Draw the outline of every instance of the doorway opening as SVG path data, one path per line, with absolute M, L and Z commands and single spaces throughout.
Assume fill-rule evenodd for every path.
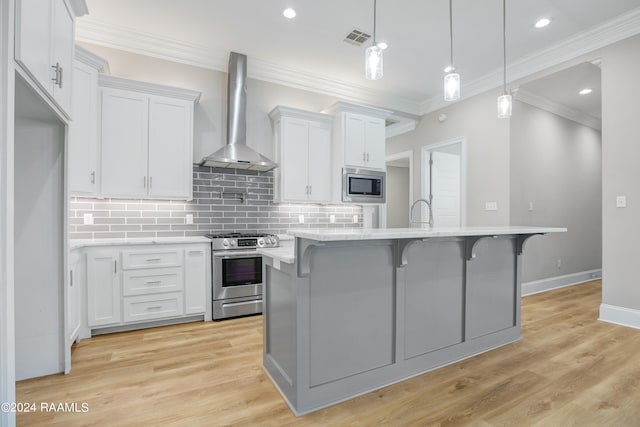
M 411 150 L 390 155 L 386 157 L 387 176 L 386 189 L 386 204 L 381 206 L 381 226 L 389 228 L 400 228 L 409 227 L 409 210 L 410 204 L 413 198 L 413 151 Z
M 458 227 L 466 225 L 466 141 L 464 137 L 458 137 L 433 144 L 422 146 L 422 157 L 421 180 L 422 185 L 421 198 L 432 201 L 433 223 L 435 227 Z M 420 222 L 429 223 L 429 212 L 425 204 L 421 204 Z

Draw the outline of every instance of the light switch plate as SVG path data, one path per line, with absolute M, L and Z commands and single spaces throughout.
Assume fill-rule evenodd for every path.
M 330 223 L 334 223 L 336 222 L 336 218 L 335 215 L 331 214 L 329 220 L 330 218 Z
M 304 215 L 302 214 L 300 214 L 298 218 L 299 222 L 300 224 L 301 222 L 301 224 L 305 222 L 304 219 Z
M 193 214 L 186 214 L 185 218 L 185 222 L 188 226 L 189 225 L 193 224 Z
M 616 196 L 616 207 L 619 208 L 626 208 L 627 206 L 626 196 L 622 195 L 623 196 Z
M 359 220 L 358 215 L 353 215 L 353 223 L 358 223 Z
M 497 202 L 486 202 L 485 205 L 485 210 L 488 211 L 497 211 Z
M 86 225 L 93 225 L 94 223 L 93 215 L 90 213 L 85 213 L 83 216 L 83 223 Z

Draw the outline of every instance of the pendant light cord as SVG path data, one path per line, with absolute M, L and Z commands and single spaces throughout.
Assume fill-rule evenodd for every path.
M 373 32 L 373 45 L 376 45 L 376 18 L 377 4 L 377 0 L 374 0 L 374 13 Z
M 507 94 L 506 75 L 506 67 L 507 69 L 506 60 L 506 0 L 503 0 L 503 91 L 505 95 Z
M 454 66 L 453 47 L 453 36 L 452 5 L 452 0 L 449 0 L 450 24 L 450 60 L 451 72 L 454 72 L 455 68 Z

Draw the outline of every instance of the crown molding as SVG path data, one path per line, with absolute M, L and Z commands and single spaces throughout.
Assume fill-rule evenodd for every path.
M 602 125 L 601 120 L 597 118 L 565 105 L 551 100 L 538 94 L 520 88 L 520 89 L 514 92 L 514 99 L 525 103 L 567 119 L 597 130 L 601 130 Z
M 394 115 L 389 118 L 395 119 L 399 119 L 398 123 L 395 123 L 386 127 L 385 131 L 385 135 L 386 139 L 394 137 L 411 131 L 415 130 L 417 124 L 417 120 L 406 118 L 402 118 Z
M 95 69 L 99 72 L 105 74 L 110 74 L 109 64 L 107 60 L 99 56 L 80 46 L 76 45 L 75 48 L 75 59 Z
M 164 96 L 181 99 L 197 103 L 199 100 L 201 94 L 200 92 L 188 89 L 179 88 L 134 80 L 102 74 L 98 75 L 98 83 L 100 87 L 107 87 L 111 88 L 136 91 L 154 95 Z
M 314 112 L 278 105 L 269 113 L 269 116 L 274 123 L 279 120 L 283 117 L 291 117 L 313 121 L 319 122 L 323 122 L 329 124 L 333 124 L 334 117 L 327 114 Z
M 640 6 L 630 12 L 615 18 L 600 25 L 566 39 L 548 48 L 524 57 L 507 65 L 508 84 L 549 68 L 556 66 L 632 36 L 640 34 Z M 502 69 L 487 74 L 466 84 L 461 85 L 461 99 L 465 99 L 499 87 L 503 84 Z M 444 101 L 440 95 L 424 100 L 420 105 L 420 116 L 452 104 Z
M 175 40 L 121 26 L 113 25 L 88 17 L 77 20 L 76 31 L 76 40 L 167 60 L 223 72 L 227 72 L 229 51 L 220 49 L 210 49 L 193 44 Z M 294 88 L 323 94 L 361 104 L 382 105 L 388 108 L 416 115 L 419 111 L 419 101 L 412 99 L 374 91 L 369 88 L 334 79 L 330 79 L 319 75 L 289 68 L 263 60 L 248 57 L 248 77 Z
M 227 73 L 228 51 L 223 49 L 211 49 L 196 45 L 121 26 L 108 24 L 87 16 L 77 20 L 76 35 L 77 40 L 176 62 L 220 71 Z M 248 77 L 299 89 L 324 94 L 357 103 L 382 106 L 386 108 L 415 115 L 423 115 L 450 105 L 439 95 L 421 101 L 405 97 L 374 91 L 368 88 L 310 73 L 292 69 L 257 59 L 249 58 Z M 507 68 L 510 83 L 525 77 L 587 54 L 608 45 L 640 33 L 640 6 L 632 11 L 562 41 L 546 49 L 541 50 L 508 64 Z M 502 70 L 498 69 L 461 86 L 462 100 L 502 86 Z

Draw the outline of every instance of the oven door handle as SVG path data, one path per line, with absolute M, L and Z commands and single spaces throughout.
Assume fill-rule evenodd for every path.
M 254 257 L 263 257 L 255 251 L 250 251 L 234 252 L 226 251 L 224 252 L 213 252 L 213 257 L 223 259 L 241 258 Z

